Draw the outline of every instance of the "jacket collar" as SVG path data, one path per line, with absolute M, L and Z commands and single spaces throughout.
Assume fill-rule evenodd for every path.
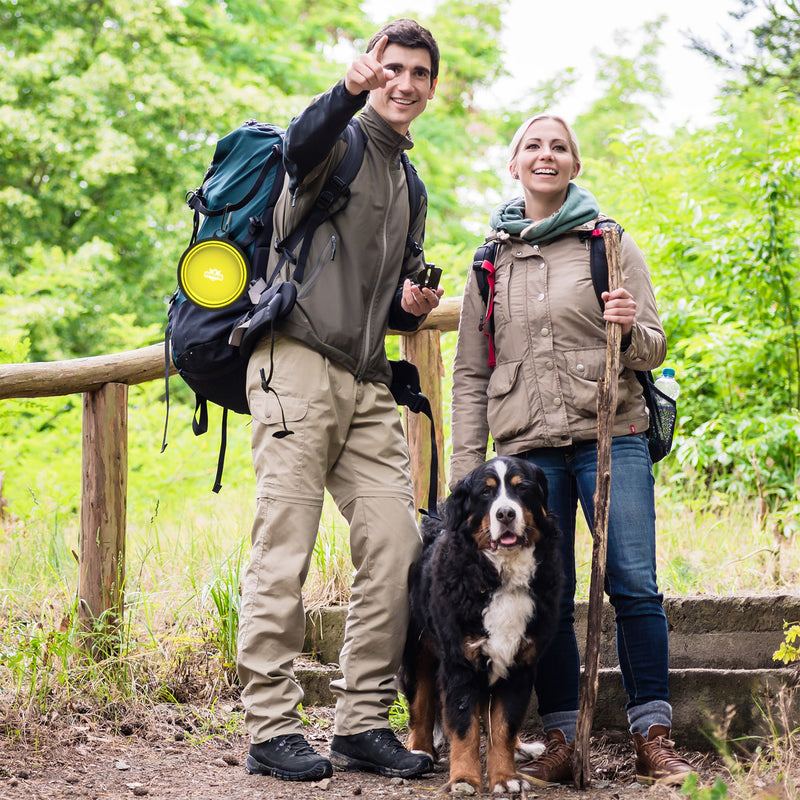
M 403 135 L 394 130 L 389 124 L 374 108 L 367 104 L 358 117 L 370 140 L 374 142 L 382 154 L 391 157 L 399 156 L 401 151 L 413 148 L 413 143 L 410 133 Z

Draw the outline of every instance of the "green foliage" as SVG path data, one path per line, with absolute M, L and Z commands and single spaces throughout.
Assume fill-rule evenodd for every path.
M 644 103 L 658 104 L 665 94 L 656 65 L 656 59 L 663 42 L 658 38 L 660 29 L 666 18 L 662 17 L 643 26 L 643 42 L 632 55 L 623 55 L 626 51 L 630 51 L 633 45 L 631 33 L 618 29 L 613 36 L 615 47 L 613 54 L 597 53 L 597 80 L 603 91 L 575 121 L 575 128 L 580 131 L 581 145 L 586 152 L 599 154 L 608 147 L 614 132 L 618 130 L 628 130 L 654 119 L 654 114 Z
M 437 5 L 431 17 L 420 16 L 420 22 L 435 34 L 442 56 L 441 70 L 436 94 L 425 112 L 411 127 L 415 144 L 411 156 L 425 182 L 429 197 L 429 211 L 426 232 L 426 253 L 432 244 L 443 243 L 456 246 L 470 246 L 474 240 L 472 199 L 488 185 L 497 184 L 497 175 L 491 164 L 481 159 L 481 154 L 496 141 L 496 117 L 476 106 L 475 95 L 479 89 L 489 86 L 502 74 L 502 52 L 497 44 L 501 28 L 501 14 L 508 0 L 446 0 Z M 485 225 L 486 209 L 481 207 L 477 211 L 481 231 Z
M 140 0 L 63 4 L 54 0 L 37 1 L 6 6 L 0 18 L 3 44 L 0 48 L 0 235 L 6 245 L 0 276 L 25 303 L 15 303 L 35 361 L 106 352 L 125 338 L 127 347 L 156 341 L 179 255 L 189 239 L 190 217 L 182 202 L 186 190 L 196 186 L 209 161 L 215 138 L 254 114 L 287 123 L 292 109 L 291 92 L 317 92 L 330 82 L 332 62 L 324 47 L 337 41 L 329 27 L 333 8 L 298 3 L 264 4 L 242 0 L 236 3 L 145 3 Z M 354 15 L 352 11 L 340 15 L 344 24 Z
M 108 619 L 97 619 L 93 625 L 77 623 L 77 598 L 59 620 L 56 609 L 52 604 L 35 617 L 25 608 L 9 608 L 9 625 L 4 625 L 0 642 L 0 675 L 19 703 L 45 713 L 55 692 L 67 700 L 74 696 L 79 696 L 88 689 L 97 693 L 100 700 L 108 700 L 111 693 L 129 698 L 136 690 L 136 681 L 132 679 L 132 663 L 128 658 L 131 647 L 128 627 L 110 625 Z
M 212 639 L 219 649 L 222 657 L 222 666 L 234 677 L 237 660 L 237 641 L 241 604 L 240 580 L 242 576 L 243 564 L 247 557 L 246 542 L 242 540 L 234 552 L 220 565 L 215 570 L 215 577 L 202 589 L 201 598 L 203 607 L 211 606 L 211 619 L 216 628 Z
M 718 776 L 711 787 L 702 786 L 697 775 L 693 773 L 686 778 L 679 794 L 689 797 L 692 800 L 722 800 L 728 796 L 728 785 Z
M 735 93 L 743 86 L 762 86 L 776 80 L 790 87 L 796 96 L 800 91 L 800 8 L 795 0 L 740 0 L 738 10 L 729 12 L 734 20 L 750 20 L 752 26 L 744 42 L 737 41 L 729 31 L 724 31 L 723 46 L 718 48 L 699 36 L 690 36 L 692 48 L 705 56 L 715 64 L 728 70 L 730 74 L 728 92 Z
M 178 258 L 189 237 L 190 216 L 182 198 L 204 173 L 217 137 L 249 116 L 284 122 L 337 78 L 376 27 L 354 2 L 319 3 L 314 0 L 152 3 L 134 0 L 68 3 L 33 0 L 0 5 L 0 231 L 5 249 L 0 271 L 0 363 L 56 359 L 130 349 L 160 340 Z M 655 66 L 663 21 L 657 18 L 636 32 L 617 31 L 611 51 L 595 54 L 602 91 L 575 121 L 584 154 L 583 182 L 637 242 L 648 259 L 669 344 L 667 365 L 676 367 L 683 388 L 674 454 L 658 471 L 684 498 L 732 495 L 759 499 L 761 527 L 789 543 L 797 533 L 800 504 L 800 294 L 798 223 L 800 203 L 800 118 L 794 85 L 783 77 L 753 80 L 726 98 L 708 130 L 656 135 L 647 128 L 664 90 Z M 502 73 L 502 50 L 496 47 L 507 0 L 446 0 L 420 21 L 432 29 L 442 49 L 442 69 L 435 99 L 414 126 L 414 157 L 431 199 L 425 254 L 443 268 L 447 295 L 459 295 L 490 209 L 504 191 L 504 146 L 520 119 L 570 91 L 575 73 L 544 76 L 538 89 L 507 111 L 487 112 L 478 99 Z M 80 484 L 80 401 L 75 397 L 4 401 L 0 406 L 3 490 L 15 514 L 47 520 L 56 541 L 72 534 Z M 214 434 L 196 439 L 189 433 L 190 393 L 174 378 L 169 449 L 159 454 L 164 389 L 157 382 L 130 389 L 129 522 L 159 526 L 158 509 L 199 504 L 213 478 L 218 442 Z M 251 487 L 247 418 L 232 417 L 224 489 Z M 783 25 L 794 6 L 771 7 L 776 35 L 754 28 L 756 38 L 767 52 L 794 54 L 797 31 Z M 445 406 L 449 400 L 453 335 L 443 336 Z M 449 448 L 448 413 L 443 430 Z M 69 558 L 57 567 L 70 572 Z
M 663 142 L 638 129 L 617 132 L 599 158 L 588 158 L 586 182 L 597 194 L 605 210 L 620 221 L 646 254 L 670 347 L 666 365 L 675 367 L 682 386 L 675 457 L 683 469 L 673 477 L 688 490 L 699 482 L 712 490 L 760 497 L 767 511 L 789 536 L 796 514 L 800 476 L 800 324 L 800 245 L 797 234 L 800 195 L 800 142 L 797 104 L 788 96 L 755 88 L 728 102 L 725 115 L 712 130 Z
M 394 731 L 399 733 L 407 730 L 409 721 L 409 711 L 408 702 L 406 698 L 402 693 L 398 693 L 397 697 L 389 711 L 389 719 L 391 727 Z

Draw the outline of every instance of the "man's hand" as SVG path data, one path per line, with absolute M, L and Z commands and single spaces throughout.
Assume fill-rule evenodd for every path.
M 417 316 L 421 316 L 427 314 L 439 305 L 439 301 L 444 292 L 443 287 L 439 287 L 434 291 L 427 288 L 421 288 L 416 284 L 412 283 L 410 279 L 406 279 L 403 285 L 403 291 L 401 303 L 401 308 L 406 312 Z
M 351 64 L 346 73 L 344 81 L 346 90 L 352 95 L 357 96 L 363 92 L 385 87 L 389 80 L 394 77 L 394 72 L 384 69 L 381 62 L 385 48 L 388 42 L 388 36 L 383 36 L 371 51 L 361 55 Z

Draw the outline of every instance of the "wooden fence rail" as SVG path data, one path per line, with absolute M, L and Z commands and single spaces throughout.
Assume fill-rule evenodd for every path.
M 122 619 L 124 603 L 127 481 L 127 408 L 128 386 L 164 378 L 165 354 L 163 343 L 132 351 L 64 361 L 0 365 L 0 399 L 58 396 L 79 393 L 83 394 L 81 493 L 78 596 L 80 620 L 87 626 L 103 625 L 117 626 Z M 443 374 L 440 345 L 440 333 L 457 329 L 461 297 L 445 298 L 415 334 L 406 334 L 390 331 L 388 335 L 400 335 L 400 353 L 419 368 L 422 389 L 431 402 L 436 426 L 440 490 L 444 485 L 441 378 Z M 430 434 L 425 419 L 406 411 L 404 416 L 412 463 L 415 496 L 419 507 L 426 503 L 430 457 Z M 170 374 L 177 374 L 172 364 Z

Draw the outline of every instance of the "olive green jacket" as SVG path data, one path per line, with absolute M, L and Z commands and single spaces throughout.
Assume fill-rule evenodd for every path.
M 314 234 L 295 308 L 281 324 L 281 332 L 299 340 L 348 369 L 360 380 L 390 383 L 391 374 L 385 350 L 386 327 L 413 332 L 424 319 L 399 308 L 403 280 L 416 274 L 424 264 L 424 257 L 407 249 L 408 233 L 421 245 L 423 241 L 427 204 L 424 197 L 415 219 L 409 226 L 410 206 L 405 174 L 399 154 L 413 146 L 410 138 L 393 130 L 369 105 L 356 118 L 367 137 L 362 166 L 350 186 L 350 198 L 345 208 L 328 219 Z M 276 205 L 274 219 L 276 238 L 282 238 L 295 229 L 310 209 L 326 180 L 341 159 L 346 145 L 339 135 L 358 109 L 365 105 L 366 95 L 350 97 L 341 81 L 317 99 L 291 123 L 286 133 L 284 159 L 287 169 L 287 187 Z M 271 275 L 279 258 L 273 247 L 269 265 Z M 292 273 L 291 263 L 282 270 L 281 277 L 288 279 Z

